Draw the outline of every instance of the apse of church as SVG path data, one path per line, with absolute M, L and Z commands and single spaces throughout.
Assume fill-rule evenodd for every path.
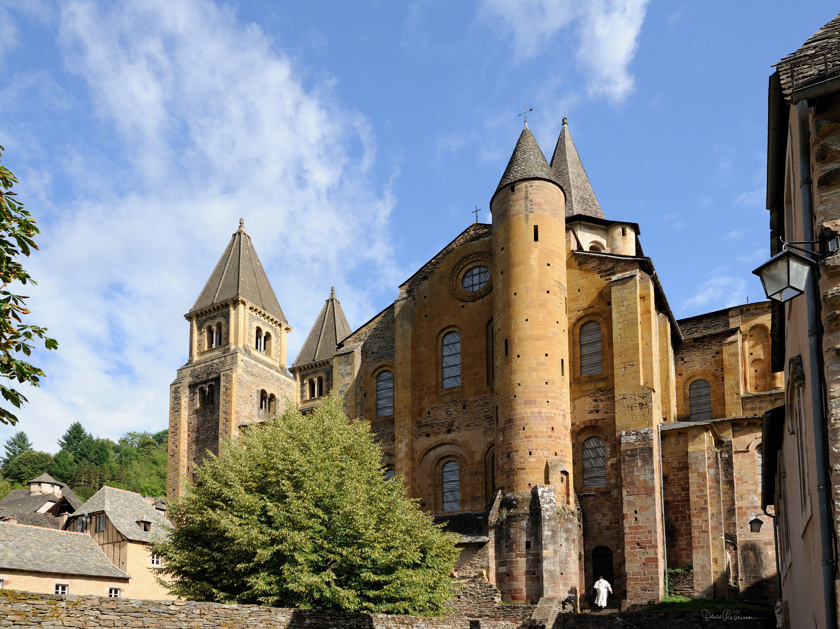
M 224 277 L 218 266 L 188 317 L 193 331 L 189 360 L 172 386 L 170 433 L 170 493 L 177 496 L 178 478 L 242 424 L 265 419 L 273 410 L 272 402 L 288 394 L 305 413 L 332 389 L 344 396 L 348 416 L 366 419 L 382 446 L 384 474 L 400 477 L 420 506 L 460 535 L 459 578 L 485 581 L 507 601 L 536 601 L 548 596 L 588 605 L 587 593 L 599 575 L 608 578 L 622 606 L 661 600 L 667 568 L 693 567 L 683 588 L 698 598 L 727 597 L 736 592 L 760 600 L 772 600 L 775 569 L 772 526 L 753 534 L 748 521 L 760 515 L 758 475 L 762 415 L 783 397 L 781 375 L 769 372 L 769 306 L 763 303 L 740 306 L 679 321 L 673 315 L 651 259 L 643 255 L 639 224 L 605 218 L 564 120 L 550 163 L 526 126 L 490 202 L 493 224 L 472 224 L 401 285 L 395 302 L 353 331 L 332 289 L 293 366 L 286 370 L 285 341 L 289 326 L 242 227 L 219 263 L 236 258 Z M 207 346 L 206 333 L 221 322 L 220 347 Z M 210 385 L 217 400 L 215 408 L 199 403 Z M 251 273 L 258 278 L 256 291 L 242 278 Z

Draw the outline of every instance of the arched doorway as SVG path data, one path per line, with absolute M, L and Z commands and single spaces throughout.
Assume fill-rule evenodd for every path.
M 602 577 L 614 586 L 613 567 L 613 559 L 612 552 L 608 547 L 600 546 L 593 549 L 592 554 L 592 568 L 591 583 L 586 585 L 590 588 L 599 577 Z

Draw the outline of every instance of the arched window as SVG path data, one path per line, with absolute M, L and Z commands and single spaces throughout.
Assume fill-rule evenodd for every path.
M 590 244 L 589 249 L 590 252 L 602 252 L 603 250 L 602 246 L 598 243 L 592 243 Z
M 395 469 L 393 468 L 387 468 L 384 472 L 384 478 L 387 480 L 391 480 L 395 478 Z
M 215 387 L 211 382 L 207 387 L 205 394 L 204 401 L 204 406 L 210 406 L 214 404 L 215 396 Z
M 218 343 L 217 340 L 216 331 L 214 327 L 211 325 L 206 328 L 206 349 L 211 349 L 217 347 Z
M 601 324 L 595 321 L 590 321 L 581 326 L 579 333 L 580 351 L 580 376 L 594 375 L 602 373 L 602 349 Z
M 317 379 L 316 396 L 320 397 L 324 395 L 324 382 L 323 377 L 319 376 Z
M 583 488 L 606 487 L 606 476 L 605 445 L 601 438 L 595 436 L 587 439 L 583 442 L 582 449 Z
M 457 461 L 451 460 L 444 463 L 441 473 L 442 477 L 442 507 L 443 511 L 455 511 L 460 510 L 460 467 Z
M 196 399 L 196 407 L 201 408 L 205 405 L 206 399 L 206 393 L 204 387 L 198 387 L 198 393 Z
M 262 351 L 264 354 L 271 355 L 271 334 L 267 332 L 263 335 Z
M 222 323 L 220 322 L 216 324 L 215 335 L 215 346 L 217 347 L 221 346 L 222 342 Z
M 276 397 L 273 393 L 269 395 L 268 402 L 268 408 L 267 410 L 272 414 L 276 412 Z
M 445 389 L 456 387 L 461 385 L 461 341 L 460 334 L 456 331 L 451 331 L 444 335 L 441 345 L 442 375 L 442 387 Z
M 255 334 L 255 344 L 254 346 L 256 350 L 262 352 L 264 351 L 263 346 L 263 332 L 261 328 L 257 326 Z
M 392 416 L 394 413 L 394 404 L 393 375 L 391 371 L 385 370 L 378 374 L 376 378 L 376 418 Z
M 268 395 L 265 390 L 261 390 L 260 394 L 259 407 L 262 410 L 268 410 Z
M 708 381 L 704 379 L 699 379 L 693 381 L 689 386 L 689 419 L 692 421 L 700 421 L 712 419 L 711 406 L 711 396 L 710 385 Z

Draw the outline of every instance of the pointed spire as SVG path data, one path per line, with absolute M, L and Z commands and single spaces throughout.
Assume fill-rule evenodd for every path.
M 330 294 L 318 316 L 295 362 L 296 367 L 318 361 L 327 360 L 333 357 L 337 344 L 350 335 L 352 331 L 343 312 L 341 305 L 335 295 L 335 289 L 333 285 Z
M 557 183 L 557 179 L 546 160 L 536 140 L 526 124 L 519 138 L 509 162 L 497 188 L 496 192 L 508 185 L 521 181 L 535 179 L 541 179 Z
M 228 245 L 190 312 L 196 311 L 238 298 L 243 299 L 260 308 L 283 323 L 287 323 L 286 319 L 250 239 L 244 228 L 244 219 L 240 218 L 239 227 L 232 237 Z
M 566 194 L 566 216 L 581 214 L 601 219 L 605 218 L 585 171 L 573 141 L 568 130 L 566 116 L 562 122 L 562 128 L 551 162 L 551 168 Z

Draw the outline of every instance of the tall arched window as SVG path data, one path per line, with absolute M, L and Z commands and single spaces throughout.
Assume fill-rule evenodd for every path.
M 220 335 L 216 328 L 210 325 L 206 329 L 206 349 L 211 349 L 217 347 L 219 344 L 219 337 Z
M 276 413 L 276 397 L 273 393 L 269 395 L 268 400 L 268 405 L 267 409 L 271 414 Z
M 324 381 L 323 377 L 319 376 L 317 379 L 316 392 L 316 397 L 320 397 L 324 395 Z
M 443 511 L 455 511 L 460 510 L 460 467 L 457 461 L 451 460 L 444 463 L 441 473 L 442 477 L 442 507 Z
M 255 334 L 255 344 L 254 346 L 257 351 L 264 352 L 264 347 L 263 343 L 264 341 L 263 332 L 261 328 L 257 326 Z
M 461 385 L 461 339 L 460 334 L 456 331 L 451 331 L 444 335 L 441 343 L 442 377 L 442 387 L 445 389 L 456 387 Z
M 262 410 L 268 410 L 268 395 L 265 390 L 261 390 L 260 394 L 259 407 Z
M 711 405 L 711 396 L 710 385 L 708 381 L 704 379 L 699 379 L 692 382 L 689 386 L 689 420 L 696 421 L 708 420 L 712 418 Z
M 215 347 L 221 346 L 222 342 L 222 323 L 220 322 L 216 324 L 215 335 Z
M 581 326 L 579 333 L 580 367 L 580 376 L 594 375 L 602 373 L 602 349 L 601 324 L 595 321 L 590 321 Z
M 392 416 L 394 413 L 394 404 L 393 375 L 391 371 L 385 370 L 378 374 L 376 378 L 376 418 Z
M 262 351 L 264 354 L 271 355 L 271 334 L 267 332 L 263 335 Z
M 583 442 L 582 449 L 583 488 L 606 487 L 606 476 L 605 445 L 601 438 L 595 436 L 587 439 Z

